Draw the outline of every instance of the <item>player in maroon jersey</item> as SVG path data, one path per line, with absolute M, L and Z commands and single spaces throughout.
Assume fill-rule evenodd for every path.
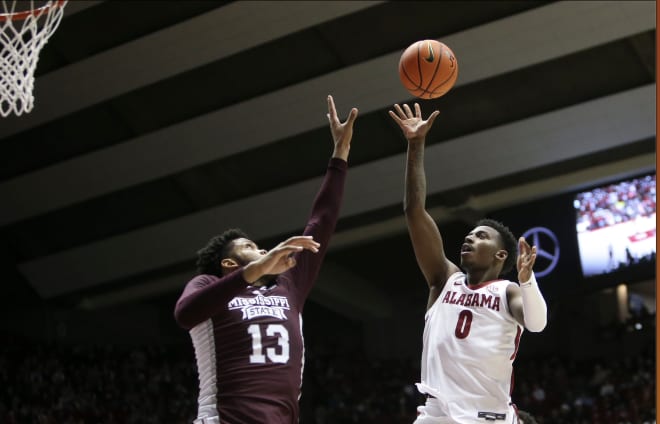
M 357 109 L 353 107 L 345 123 L 339 121 L 332 96 L 328 96 L 328 118 L 335 147 L 322 184 L 313 203 L 311 215 L 301 236 L 290 237 L 269 251 L 261 249 L 241 230 L 230 229 L 212 239 L 198 254 L 198 275 L 188 282 L 175 307 L 175 317 L 178 323 L 190 332 L 196 356 L 199 379 L 198 413 L 194 424 L 287 424 L 298 423 L 304 356 L 301 315 L 304 303 L 312 289 L 338 218 L 347 170 L 347 162 Z

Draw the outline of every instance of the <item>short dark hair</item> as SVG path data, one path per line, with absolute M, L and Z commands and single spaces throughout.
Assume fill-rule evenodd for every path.
M 523 424 L 538 424 L 535 418 L 529 413 L 525 411 L 519 410 L 518 411 L 518 416 L 520 420 L 522 420 Z
M 205 247 L 197 251 L 197 272 L 200 274 L 206 274 L 222 276 L 222 269 L 220 263 L 222 259 L 227 257 L 233 240 L 240 238 L 249 238 L 240 228 L 231 228 L 218 235 L 211 238 Z
M 517 260 L 517 240 L 509 228 L 500 222 L 495 220 L 486 218 L 487 219 L 482 219 L 477 222 L 476 226 L 487 226 L 493 228 L 499 233 L 504 245 L 504 249 L 509 253 L 502 267 L 501 275 L 507 274 L 508 272 L 512 270 Z

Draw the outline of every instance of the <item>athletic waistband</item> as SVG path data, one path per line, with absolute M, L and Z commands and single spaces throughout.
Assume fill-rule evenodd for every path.
M 220 424 L 220 420 L 219 417 L 206 417 L 204 418 L 198 418 L 193 421 L 193 424 Z

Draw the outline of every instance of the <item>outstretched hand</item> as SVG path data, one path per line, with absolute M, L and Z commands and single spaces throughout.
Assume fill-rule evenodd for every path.
M 532 275 L 533 270 L 533 266 L 536 260 L 537 250 L 536 246 L 530 246 L 523 236 L 519 238 L 518 249 L 519 253 L 517 259 L 518 281 L 521 283 L 529 281 Z
M 397 104 L 394 105 L 395 112 L 390 109 L 389 114 L 399 126 L 402 130 L 404 136 L 409 142 L 414 141 L 423 141 L 432 126 L 434 121 L 439 114 L 438 110 L 434 111 L 428 118 L 427 120 L 423 120 L 420 107 L 418 103 L 414 103 L 415 114 L 414 114 L 408 105 L 404 103 L 403 108 Z
M 311 236 L 294 236 L 280 243 L 256 261 L 252 262 L 245 268 L 243 276 L 246 281 L 251 283 L 267 275 L 277 275 L 282 273 L 295 266 L 296 261 L 293 255 L 298 252 L 308 250 L 317 253 L 320 246 Z
M 353 133 L 353 125 L 358 114 L 358 108 L 352 108 L 346 121 L 342 123 L 339 119 L 336 110 L 333 97 L 329 94 L 327 98 L 328 108 L 328 112 L 327 116 L 330 126 L 330 128 L 334 143 L 334 149 L 333 156 L 347 161 Z

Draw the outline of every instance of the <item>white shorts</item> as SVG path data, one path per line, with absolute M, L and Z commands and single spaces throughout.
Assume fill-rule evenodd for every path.
M 198 418 L 193 421 L 193 424 L 220 424 L 220 420 L 219 417 L 206 417 L 204 418 Z
M 417 407 L 418 416 L 412 424 L 460 424 L 450 417 L 448 417 L 442 408 L 438 399 L 432 397 L 428 397 L 425 404 Z M 512 414 L 510 414 L 511 424 L 514 424 L 518 422 L 517 416 L 512 409 Z M 488 421 L 481 419 L 475 422 L 494 422 L 505 424 L 506 421 Z M 507 421 L 506 424 L 510 424 Z
M 413 424 L 454 424 L 454 422 L 442 412 L 438 399 L 431 397 L 427 397 L 425 405 L 418 406 L 417 411 L 418 415 Z

